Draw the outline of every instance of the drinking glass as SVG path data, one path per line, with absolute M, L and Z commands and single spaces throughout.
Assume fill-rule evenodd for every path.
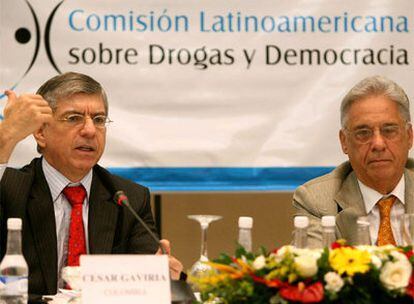
M 190 270 L 190 277 L 198 278 L 212 271 L 212 269 L 209 265 L 204 262 L 208 262 L 207 243 L 207 231 L 210 224 L 215 221 L 222 219 L 222 216 L 214 215 L 188 215 L 188 218 L 196 221 L 200 224 L 201 228 L 201 244 L 200 257 L 193 265 Z M 197 287 L 193 284 L 193 290 L 196 291 Z
M 411 245 L 414 246 L 414 213 L 409 213 L 411 214 L 403 214 L 401 217 L 401 222 L 400 220 L 401 226 L 401 236 L 402 244 L 403 246 L 407 246 Z
M 59 292 L 63 294 L 67 299 L 67 303 L 76 304 L 81 304 L 81 289 L 82 285 L 81 270 L 79 266 L 67 266 L 62 269 L 62 278 L 64 281 L 71 289 L 59 289 Z

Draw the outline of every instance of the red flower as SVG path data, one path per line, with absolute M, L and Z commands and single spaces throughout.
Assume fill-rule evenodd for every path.
M 261 277 L 257 276 L 252 273 L 250 274 L 253 280 L 258 283 L 263 284 L 271 288 L 278 288 L 284 285 L 284 283 L 280 280 L 279 279 L 267 280 Z
M 414 254 L 414 250 L 407 250 L 409 251 L 405 251 L 404 253 L 409 261 L 411 258 Z
M 335 242 L 334 241 L 331 245 L 331 249 L 335 249 L 343 247 L 343 245 L 339 243 Z
M 413 272 L 410 279 L 409 284 L 406 290 L 406 293 L 414 299 L 414 270 Z
M 324 297 L 323 285 L 319 281 L 311 285 L 307 286 L 302 282 L 297 285 L 290 285 L 280 289 L 279 293 L 281 297 L 289 301 L 304 303 L 317 303 L 322 301 Z
M 331 245 L 331 249 L 335 249 L 343 247 L 346 247 L 353 248 L 353 246 L 349 245 L 346 244 L 346 240 L 342 239 L 338 239 L 338 240 L 332 243 Z

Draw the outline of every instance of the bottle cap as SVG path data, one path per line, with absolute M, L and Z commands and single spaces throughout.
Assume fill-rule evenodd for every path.
M 239 217 L 238 224 L 239 228 L 251 229 L 253 225 L 253 218 L 251 217 L 247 217 L 241 216 L 243 217 Z
M 358 217 L 357 220 L 357 225 L 362 226 L 368 226 L 369 228 L 370 223 L 368 219 L 368 217 L 364 216 L 360 216 L 362 217 Z
M 19 218 L 9 218 L 7 221 L 7 225 L 8 229 L 13 230 L 21 230 L 22 226 L 22 220 Z
M 335 225 L 335 216 L 323 216 L 321 221 L 321 225 L 324 227 L 334 227 Z
M 296 216 L 294 219 L 294 227 L 297 228 L 307 228 L 309 225 L 309 220 L 307 216 Z

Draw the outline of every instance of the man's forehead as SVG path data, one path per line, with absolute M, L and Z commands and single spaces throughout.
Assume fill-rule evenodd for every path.
M 376 123 L 398 122 L 404 119 L 403 118 L 399 110 L 397 103 L 384 96 L 374 96 L 359 100 L 352 103 L 349 109 L 347 117 L 349 123 L 363 124 Z
M 105 112 L 105 105 L 103 100 L 101 96 L 96 94 L 92 95 L 82 94 L 78 94 L 67 97 L 59 99 L 56 104 L 56 112 L 65 112 L 69 111 L 86 112 Z

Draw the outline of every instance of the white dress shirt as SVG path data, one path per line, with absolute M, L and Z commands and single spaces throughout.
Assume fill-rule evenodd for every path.
M 395 241 L 396 241 L 397 245 L 402 245 L 401 235 L 400 230 L 400 217 L 404 214 L 405 210 L 404 206 L 405 204 L 405 179 L 403 175 L 397 185 L 392 192 L 386 195 L 383 195 L 375 190 L 367 186 L 358 180 L 359 186 L 361 191 L 365 206 L 366 211 L 368 215 L 368 219 L 370 223 L 370 232 L 371 240 L 372 244 L 376 244 L 378 235 L 380 220 L 379 209 L 377 203 L 380 199 L 388 197 L 393 195 L 397 198 L 391 209 L 391 224 Z
M 0 181 L 1 181 L 3 174 L 7 166 L 7 162 L 6 164 L 0 164 Z
M 71 210 L 71 205 L 61 191 L 68 185 L 72 186 L 83 185 L 87 194 L 83 206 L 83 213 L 82 213 L 85 235 L 86 249 L 89 254 L 88 233 L 88 218 L 89 204 L 88 204 L 92 179 L 92 170 L 90 170 L 86 176 L 78 183 L 73 183 L 54 168 L 42 157 L 42 168 L 49 187 L 54 207 L 57 241 L 58 287 L 63 287 L 63 282 L 61 278 L 61 271 L 67 262 L 67 257 L 68 241 Z M 7 164 L 0 164 L 0 181 L 7 166 Z

